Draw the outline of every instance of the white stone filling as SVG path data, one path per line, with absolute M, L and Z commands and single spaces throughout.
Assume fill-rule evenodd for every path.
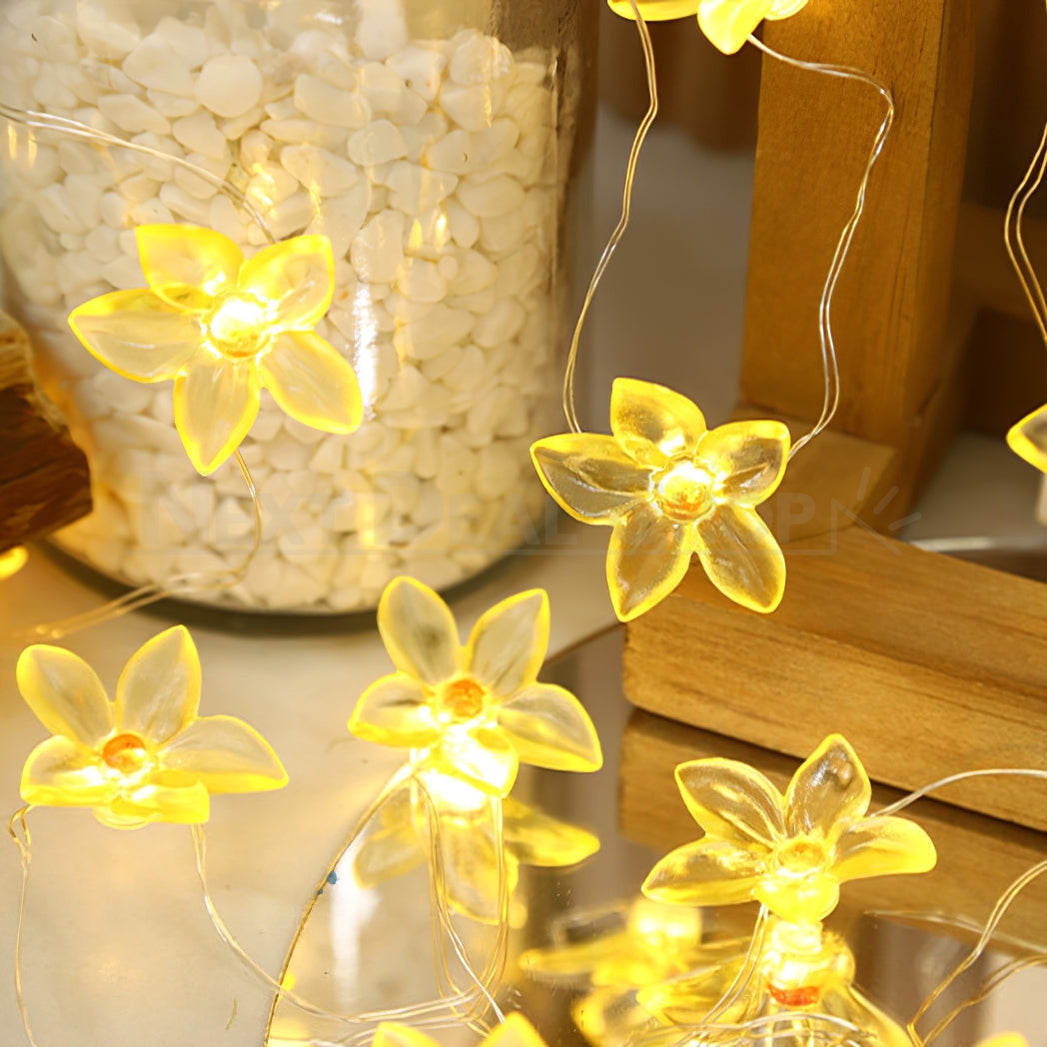
M 238 243 L 247 257 L 268 240 L 207 172 L 243 192 L 278 238 L 321 232 L 331 238 L 337 259 L 335 303 L 316 329 L 354 364 L 365 400 L 365 423 L 351 436 L 326 435 L 289 420 L 264 393 L 261 412 L 242 449 L 260 491 L 266 543 L 242 585 L 200 600 L 275 610 L 345 611 L 372 607 L 389 579 L 406 572 L 439 587 L 468 577 L 523 541 L 538 541 L 544 496 L 529 464 L 528 445 L 557 426 L 561 287 L 553 286 L 560 185 L 551 64 L 534 52 L 515 55 L 495 38 L 470 29 L 448 39 L 411 39 L 395 4 L 361 0 L 351 34 L 324 22 L 303 31 L 301 17 L 232 0 L 219 0 L 197 13 L 147 24 L 137 5 L 111 0 L 21 0 L 0 10 L 0 100 L 74 120 L 153 149 L 159 156 L 94 146 L 75 138 L 11 126 L 15 146 L 3 163 L 0 238 L 8 302 L 37 340 L 40 377 L 70 418 L 92 465 L 96 511 L 60 534 L 61 545 L 105 571 L 133 583 L 162 582 L 185 570 L 215 575 L 238 565 L 251 545 L 254 512 L 232 460 L 207 479 L 193 472 L 172 425 L 171 384 L 143 385 L 124 379 L 96 363 L 67 330 L 68 311 L 99 293 L 144 286 L 132 229 L 141 222 L 179 222 L 213 227 Z M 195 171 L 170 163 L 163 155 L 189 160 Z

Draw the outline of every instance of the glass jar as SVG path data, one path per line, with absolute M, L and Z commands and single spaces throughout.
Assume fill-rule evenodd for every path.
M 278 240 L 306 233 L 329 237 L 335 257 L 335 300 L 315 330 L 353 364 L 364 397 L 364 422 L 352 435 L 329 435 L 290 419 L 267 396 L 241 451 L 258 487 L 264 525 L 262 547 L 240 585 L 199 599 L 247 608 L 328 613 L 373 607 L 388 580 L 406 572 L 438 588 L 464 580 L 523 542 L 539 540 L 545 500 L 527 456 L 531 441 L 560 427 L 559 392 L 567 334 L 573 190 L 589 138 L 596 10 L 594 0 L 454 0 L 190 0 L 0 0 L 0 115 L 5 116 L 0 222 L 5 307 L 24 324 L 35 345 L 38 378 L 66 415 L 92 466 L 95 512 L 56 537 L 61 548 L 128 584 L 161 583 L 187 571 L 220 574 L 243 563 L 254 535 L 251 498 L 233 461 L 204 478 L 191 467 L 172 423 L 171 383 L 139 384 L 104 368 L 71 335 L 67 315 L 84 301 L 116 289 L 144 288 L 134 227 L 161 222 L 215 229 L 249 256 L 268 242 L 255 213 Z

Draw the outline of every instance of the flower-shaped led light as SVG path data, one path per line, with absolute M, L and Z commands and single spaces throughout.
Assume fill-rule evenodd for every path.
M 1047 405 L 1043 405 L 1009 428 L 1006 438 L 1008 445 L 1015 454 L 1042 472 L 1047 473 Z
M 657 900 L 690 905 L 730 904 L 756 900 L 785 920 L 801 923 L 820 921 L 837 906 L 840 883 L 859 878 L 926 871 L 934 867 L 937 853 L 929 837 L 916 823 L 899 817 L 866 815 L 872 794 L 868 776 L 850 745 L 839 735 L 829 735 L 797 771 L 783 796 L 763 774 L 740 762 L 715 757 L 683 763 L 676 768 L 677 783 L 689 812 L 705 831 L 704 838 L 676 849 L 655 865 L 642 888 L 646 895 Z
M 737 991 L 730 993 L 751 944 L 747 941 L 717 943 L 720 948 L 684 976 L 639 989 L 638 1002 L 648 1013 L 675 1030 L 687 1025 L 700 1028 L 712 1009 L 719 1006 L 728 992 L 732 1002 L 717 1013 L 717 1023 L 739 1025 L 761 1018 L 761 1033 L 771 1042 L 788 1047 L 800 1047 L 815 1043 L 845 1042 L 837 1038 L 841 1028 L 833 1020 L 845 1022 L 861 1031 L 855 1041 L 875 1047 L 912 1047 L 913 1041 L 905 1031 L 854 987 L 855 966 L 853 954 L 840 936 L 823 930 L 820 924 L 795 924 L 772 919 L 755 960 L 755 974 Z M 783 1014 L 782 1023 L 766 1020 Z
M 779 605 L 785 587 L 785 563 L 780 546 L 754 509 L 778 487 L 786 468 L 790 439 L 786 425 L 770 420 L 736 421 L 708 431 L 700 408 L 683 396 L 663 386 L 619 377 L 613 384 L 610 410 L 612 435 L 568 433 L 539 440 L 530 448 L 534 464 L 546 489 L 572 517 L 587 523 L 613 527 L 606 563 L 608 586 L 617 616 L 625 622 L 643 614 L 671 592 L 686 573 L 692 554 L 696 554 L 712 583 L 734 602 L 761 612 L 771 612 Z
M 21 783 L 21 798 L 30 805 L 91 807 L 101 823 L 117 828 L 137 828 L 154 821 L 196 824 L 208 820 L 210 794 L 270 790 L 284 786 L 288 775 L 268 743 L 248 724 L 231 716 L 198 717 L 202 670 L 192 638 L 184 626 L 175 626 L 150 639 L 129 659 L 118 679 L 115 701 L 110 701 L 94 670 L 79 657 L 63 648 L 36 644 L 23 651 L 17 663 L 17 685 L 31 709 L 53 736 L 38 745 L 25 761 Z
M 28 552 L 24 546 L 17 546 L 0 553 L 0 580 L 4 580 L 18 573 L 26 563 L 28 559 Z
M 545 1042 L 528 1020 L 518 1013 L 510 1013 L 483 1038 L 478 1047 L 546 1047 Z M 377 1028 L 372 1043 L 373 1047 L 440 1047 L 439 1042 L 429 1037 L 421 1031 L 410 1026 L 394 1023 L 382 1023 Z
M 435 832 L 442 859 L 442 883 L 451 909 L 480 922 L 495 922 L 500 915 L 502 892 L 511 895 L 519 881 L 519 865 L 558 868 L 577 864 L 599 851 L 599 838 L 584 829 L 552 817 L 509 796 L 503 800 L 454 778 L 428 772 L 422 778 L 438 824 L 430 826 L 426 802 L 414 782 L 408 782 L 382 806 L 377 829 L 365 838 L 353 861 L 356 884 L 366 889 L 425 864 L 431 856 L 429 833 Z M 492 801 L 502 806 L 497 821 L 485 816 L 487 807 Z M 501 867 L 496 848 L 505 844 Z M 505 879 L 504 887 L 498 884 L 499 868 Z
M 793 15 L 806 5 L 807 0 L 636 0 L 636 5 L 645 21 L 669 20 L 696 15 L 702 32 L 723 53 L 732 54 L 738 51 L 763 20 L 780 20 Z M 630 19 L 635 17 L 631 0 L 608 0 L 611 11 Z
M 549 642 L 549 601 L 544 590 L 529 590 L 500 602 L 480 618 L 463 648 L 451 610 L 435 592 L 412 578 L 401 577 L 388 584 L 378 607 L 378 625 L 386 647 L 398 671 L 376 681 L 361 696 L 348 723 L 353 734 L 381 744 L 418 750 L 418 770 L 429 768 L 499 796 L 506 796 L 513 785 L 520 761 L 557 770 L 595 771 L 603 761 L 594 725 L 576 697 L 559 686 L 536 682 Z
M 322 235 L 299 236 L 265 248 L 246 261 L 233 241 L 209 229 L 157 223 L 135 228 L 140 263 L 149 288 L 111 292 L 86 302 L 72 312 L 68 320 L 76 336 L 97 359 L 125 377 L 147 383 L 174 379 L 174 421 L 193 466 L 208 475 L 236 450 L 256 418 L 263 386 L 285 412 L 307 425 L 331 433 L 351 433 L 360 423 L 363 405 L 353 368 L 331 345 L 312 330 L 330 307 L 334 286 L 334 263 L 330 242 Z

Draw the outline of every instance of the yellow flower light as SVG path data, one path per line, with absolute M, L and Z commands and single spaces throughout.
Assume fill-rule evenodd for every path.
M 510 1013 L 485 1036 L 479 1047 L 546 1047 L 545 1042 L 528 1020 L 518 1013 Z M 372 1043 L 374 1047 L 440 1047 L 439 1042 L 413 1027 L 395 1023 L 382 1023 L 377 1028 Z
M 398 672 L 378 679 L 361 696 L 349 721 L 349 730 L 358 737 L 381 744 L 417 750 L 417 771 L 434 770 L 503 798 L 510 792 L 521 762 L 557 770 L 595 771 L 603 764 L 600 747 L 593 723 L 577 698 L 562 687 L 536 682 L 549 642 L 549 602 L 544 590 L 525 591 L 498 603 L 478 620 L 465 646 L 460 645 L 457 627 L 449 608 L 435 592 L 412 578 L 401 577 L 388 584 L 378 607 L 378 627 Z
M 16 546 L 0 553 L 0 581 L 11 577 L 19 572 L 28 560 L 28 550 L 23 546 Z
M 860 1030 L 859 1041 L 877 1047 L 912 1047 L 913 1042 L 906 1032 L 854 987 L 855 966 L 853 954 L 840 936 L 823 930 L 819 924 L 793 924 L 772 919 L 761 948 L 755 959 L 756 973 L 717 1017 L 717 1023 L 740 1024 L 762 1018 L 761 1032 L 775 1043 L 789 1047 L 835 1041 L 833 1019 L 844 1021 Z M 675 1030 L 684 1025 L 700 1028 L 712 1009 L 720 1003 L 740 973 L 750 942 L 736 940 L 710 946 L 710 954 L 688 975 L 639 989 L 638 1002 L 648 1013 Z M 779 1013 L 785 1016 L 780 1025 L 765 1021 Z
M 663 21 L 696 15 L 702 32 L 723 53 L 732 54 L 738 51 L 763 20 L 780 20 L 793 15 L 806 5 L 807 0 L 638 0 L 636 5 L 645 21 Z M 633 19 L 635 15 L 630 0 L 608 0 L 611 10 L 623 17 Z
M 532 460 L 546 489 L 568 514 L 582 522 L 613 527 L 606 563 L 607 580 L 615 612 L 622 621 L 634 619 L 664 599 L 685 576 L 692 554 L 697 556 L 713 584 L 730 599 L 757 612 L 772 612 L 784 594 L 786 570 L 782 550 L 754 508 L 772 495 L 784 475 L 790 442 L 787 426 L 774 420 L 736 421 L 708 431 L 701 411 L 689 399 L 663 386 L 620 377 L 613 384 L 610 409 L 612 434 L 567 433 L 540 440 L 531 447 Z
M 115 701 L 110 701 L 97 675 L 87 663 L 66 649 L 36 644 L 23 651 L 17 663 L 17 686 L 32 710 L 53 735 L 33 749 L 23 768 L 20 794 L 30 805 L 90 807 L 100 822 L 115 828 L 138 828 L 155 821 L 196 824 L 209 819 L 209 795 L 278 789 L 288 782 L 286 772 L 268 743 L 252 727 L 232 716 L 198 717 L 202 670 L 192 637 L 184 626 L 175 626 L 150 639 L 129 659 L 118 679 Z
M 330 242 L 324 236 L 299 236 L 262 249 L 246 262 L 237 246 L 225 236 L 205 228 L 158 224 L 135 228 L 141 266 L 149 289 L 115 291 L 90 300 L 71 312 L 69 323 L 77 337 L 98 360 L 126 378 L 148 383 L 174 379 L 174 419 L 189 458 L 200 474 L 210 474 L 237 449 L 256 419 L 263 386 L 286 413 L 309 426 L 331 433 L 352 433 L 362 420 L 362 403 L 357 380 L 349 363 L 326 341 L 312 330 L 330 307 L 334 288 L 334 262 Z
M 504 845 L 503 870 L 506 894 L 512 894 L 519 880 L 519 865 L 556 868 L 578 864 L 599 850 L 599 838 L 583 829 L 555 818 L 510 797 L 502 800 L 454 778 L 427 771 L 422 780 L 433 806 L 437 824 L 429 827 L 427 804 L 413 781 L 401 789 L 381 808 L 377 830 L 367 836 L 353 860 L 356 883 L 366 889 L 423 865 L 430 858 L 429 833 L 435 830 L 442 857 L 442 881 L 449 908 L 479 922 L 495 922 L 501 912 L 499 878 L 498 836 Z M 491 802 L 502 805 L 498 820 L 488 817 Z M 494 828 L 500 822 L 501 834 Z
M 1007 444 L 1015 454 L 1042 472 L 1047 473 L 1047 403 L 1035 410 L 1011 427 L 1006 436 Z
M 783 796 L 765 775 L 740 762 L 716 758 L 686 762 L 676 767 L 676 779 L 686 806 L 706 834 L 699 840 L 676 849 L 656 864 L 643 886 L 644 894 L 659 901 L 691 905 L 731 904 L 757 900 L 782 919 L 798 923 L 819 922 L 837 906 L 840 883 L 859 878 L 926 871 L 934 867 L 937 853 L 929 837 L 917 824 L 901 817 L 866 815 L 872 794 L 868 776 L 850 745 L 839 735 L 829 735 L 797 771 Z

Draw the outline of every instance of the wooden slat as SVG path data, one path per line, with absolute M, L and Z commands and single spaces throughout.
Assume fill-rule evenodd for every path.
M 623 678 L 627 698 L 645 710 L 798 756 L 808 754 L 827 733 L 842 732 L 863 755 L 872 778 L 907 789 L 962 770 L 996 766 L 1047 767 L 1047 590 L 1041 584 L 919 550 L 855 526 L 791 545 L 786 549 L 789 577 L 784 602 L 772 616 L 757 615 L 733 605 L 712 588 L 699 568 L 693 570 L 674 594 L 628 626 Z M 950 801 L 1037 828 L 1047 828 L 1047 790 L 1007 779 L 956 786 Z
M 838 429 L 874 442 L 905 449 L 913 436 L 913 424 L 946 375 L 942 356 L 973 74 L 972 0 L 878 0 L 842 0 L 828 4 L 810 4 L 791 19 L 765 24 L 765 39 L 776 49 L 801 58 L 849 64 L 874 73 L 894 91 L 898 114 L 894 132 L 870 185 L 867 210 L 839 286 L 833 313 L 843 379 Z M 742 398 L 780 414 L 811 419 L 819 412 L 822 390 L 817 329 L 817 305 L 836 239 L 850 211 L 872 139 L 883 113 L 883 104 L 870 87 L 791 68 L 766 58 L 762 76 L 742 376 Z
M 92 510 L 87 461 L 82 451 L 74 444 L 56 410 L 36 388 L 30 369 L 28 340 L 22 329 L 4 314 L 0 312 L 0 551 L 45 535 L 76 520 Z

